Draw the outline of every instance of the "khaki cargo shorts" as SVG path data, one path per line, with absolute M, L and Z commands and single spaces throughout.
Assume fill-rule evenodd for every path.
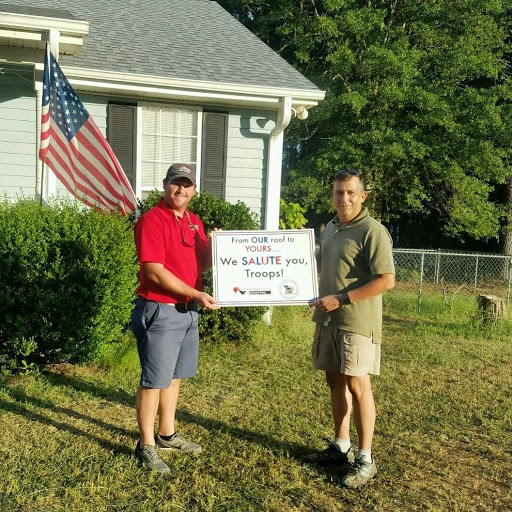
M 351 376 L 361 376 L 369 374 L 380 375 L 380 344 L 373 343 L 371 338 L 334 327 L 317 324 L 314 336 L 312 355 L 314 367 L 319 370 L 339 372 Z

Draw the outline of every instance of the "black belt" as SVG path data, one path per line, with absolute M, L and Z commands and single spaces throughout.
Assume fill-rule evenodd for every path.
M 181 311 L 197 311 L 197 303 L 194 301 L 188 301 L 190 302 L 182 303 L 169 303 L 165 304 L 176 308 L 176 310 Z

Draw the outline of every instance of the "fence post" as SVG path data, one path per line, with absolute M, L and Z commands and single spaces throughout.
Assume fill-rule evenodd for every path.
M 442 250 L 438 249 L 437 251 L 436 260 L 435 279 L 435 283 L 437 284 L 439 283 L 440 265 L 441 256 L 440 251 Z
M 424 264 L 425 254 L 423 251 L 421 254 L 421 259 L 420 278 L 418 294 L 418 313 L 421 313 L 421 307 L 422 291 L 422 287 L 424 271 Z
M 474 289 L 475 293 L 477 289 L 478 265 L 479 261 L 479 257 L 477 254 L 476 258 L 475 269 L 474 287 Z
M 509 305 L 510 301 L 511 292 L 512 272 L 512 258 L 509 259 L 509 264 L 508 283 L 507 302 L 507 306 Z

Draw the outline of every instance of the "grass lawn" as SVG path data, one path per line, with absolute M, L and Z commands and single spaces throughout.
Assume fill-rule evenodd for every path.
M 301 460 L 310 450 L 324 447 L 323 438 L 332 436 L 328 395 L 322 374 L 311 369 L 310 344 L 313 328 L 307 308 L 275 308 L 273 326 L 257 325 L 250 343 L 202 347 L 199 375 L 183 384 L 178 419 L 180 432 L 202 444 L 205 452 L 193 459 L 177 454 L 163 454 L 173 473 L 166 477 L 140 470 L 131 456 L 137 437 L 134 396 L 138 380 L 138 361 L 131 337 L 111 347 L 97 364 L 82 366 L 59 365 L 41 374 L 9 378 L 0 384 L 0 425 L 3 441 L 0 446 L 0 511 L 244 511 L 512 511 L 512 324 L 482 328 L 454 309 L 417 317 L 413 304 L 409 309 L 389 297 L 382 358 L 382 375 L 373 379 L 378 412 L 374 449 L 380 475 L 368 487 L 355 491 L 340 488 L 340 475 L 334 470 L 316 469 Z

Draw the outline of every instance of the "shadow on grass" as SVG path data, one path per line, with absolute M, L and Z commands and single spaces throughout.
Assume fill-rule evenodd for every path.
M 134 439 L 134 444 L 138 436 L 138 431 L 121 428 L 94 417 L 80 413 L 72 409 L 57 406 L 52 402 L 30 396 L 14 388 L 9 388 L 9 394 L 17 403 L 0 400 L 0 409 L 6 410 L 25 417 L 31 420 L 54 426 L 56 428 L 74 435 L 84 437 L 97 443 L 102 447 L 116 454 L 131 454 L 132 450 L 123 445 L 115 444 L 96 435 L 81 430 L 64 422 L 58 421 L 30 409 L 34 407 L 45 409 L 94 424 L 108 431 L 115 432 Z M 177 419 L 184 424 L 194 424 L 199 425 L 213 433 L 224 433 L 237 439 L 264 447 L 276 454 L 293 459 L 307 466 L 313 467 L 320 473 L 335 481 L 344 476 L 337 468 L 321 468 L 305 461 L 304 456 L 311 451 L 311 447 L 304 444 L 283 441 L 267 435 L 228 424 L 213 418 L 208 418 L 190 411 L 184 408 L 178 408 Z M 120 388 L 113 389 L 63 374 L 47 373 L 40 377 L 52 385 L 63 387 L 65 386 L 77 391 L 86 393 L 94 397 L 133 408 L 133 414 L 135 423 L 135 396 Z M 24 404 L 30 404 L 27 408 Z
M 390 314 L 383 314 L 383 322 L 385 323 L 402 327 L 407 327 L 416 326 L 422 322 L 422 320 L 412 317 L 401 317 L 401 318 L 389 315 Z
M 132 450 L 122 445 L 116 444 L 96 435 L 86 432 L 64 422 L 58 421 L 48 417 L 43 414 L 33 411 L 19 403 L 8 402 L 0 399 L 0 409 L 22 416 L 32 421 L 36 421 L 46 425 L 52 426 L 59 430 L 67 432 L 76 436 L 83 437 L 92 441 L 115 454 L 131 455 Z M 97 423 L 94 419 L 67 409 L 55 407 L 51 403 L 48 408 L 66 413 L 71 413 L 75 417 L 79 417 L 87 421 L 91 421 Z M 32 404 L 34 399 L 24 395 L 20 394 L 15 398 Z M 40 400 L 36 400 L 34 405 L 41 406 L 37 403 Z M 47 407 L 45 404 L 43 407 Z
M 264 446 L 276 452 L 284 452 L 293 457 L 295 453 L 306 452 L 307 446 L 296 443 L 283 442 L 263 434 L 234 426 L 212 418 L 208 418 L 190 411 L 178 405 L 177 418 L 180 422 L 199 425 L 212 432 L 226 433 L 236 438 Z M 75 390 L 87 393 L 97 398 L 99 398 L 134 408 L 135 402 L 135 396 L 122 389 L 109 389 L 93 383 L 62 374 L 49 373 L 44 376 L 51 384 L 61 386 L 68 386 Z M 135 418 L 135 408 L 133 412 Z M 137 435 L 137 432 L 131 435 Z

